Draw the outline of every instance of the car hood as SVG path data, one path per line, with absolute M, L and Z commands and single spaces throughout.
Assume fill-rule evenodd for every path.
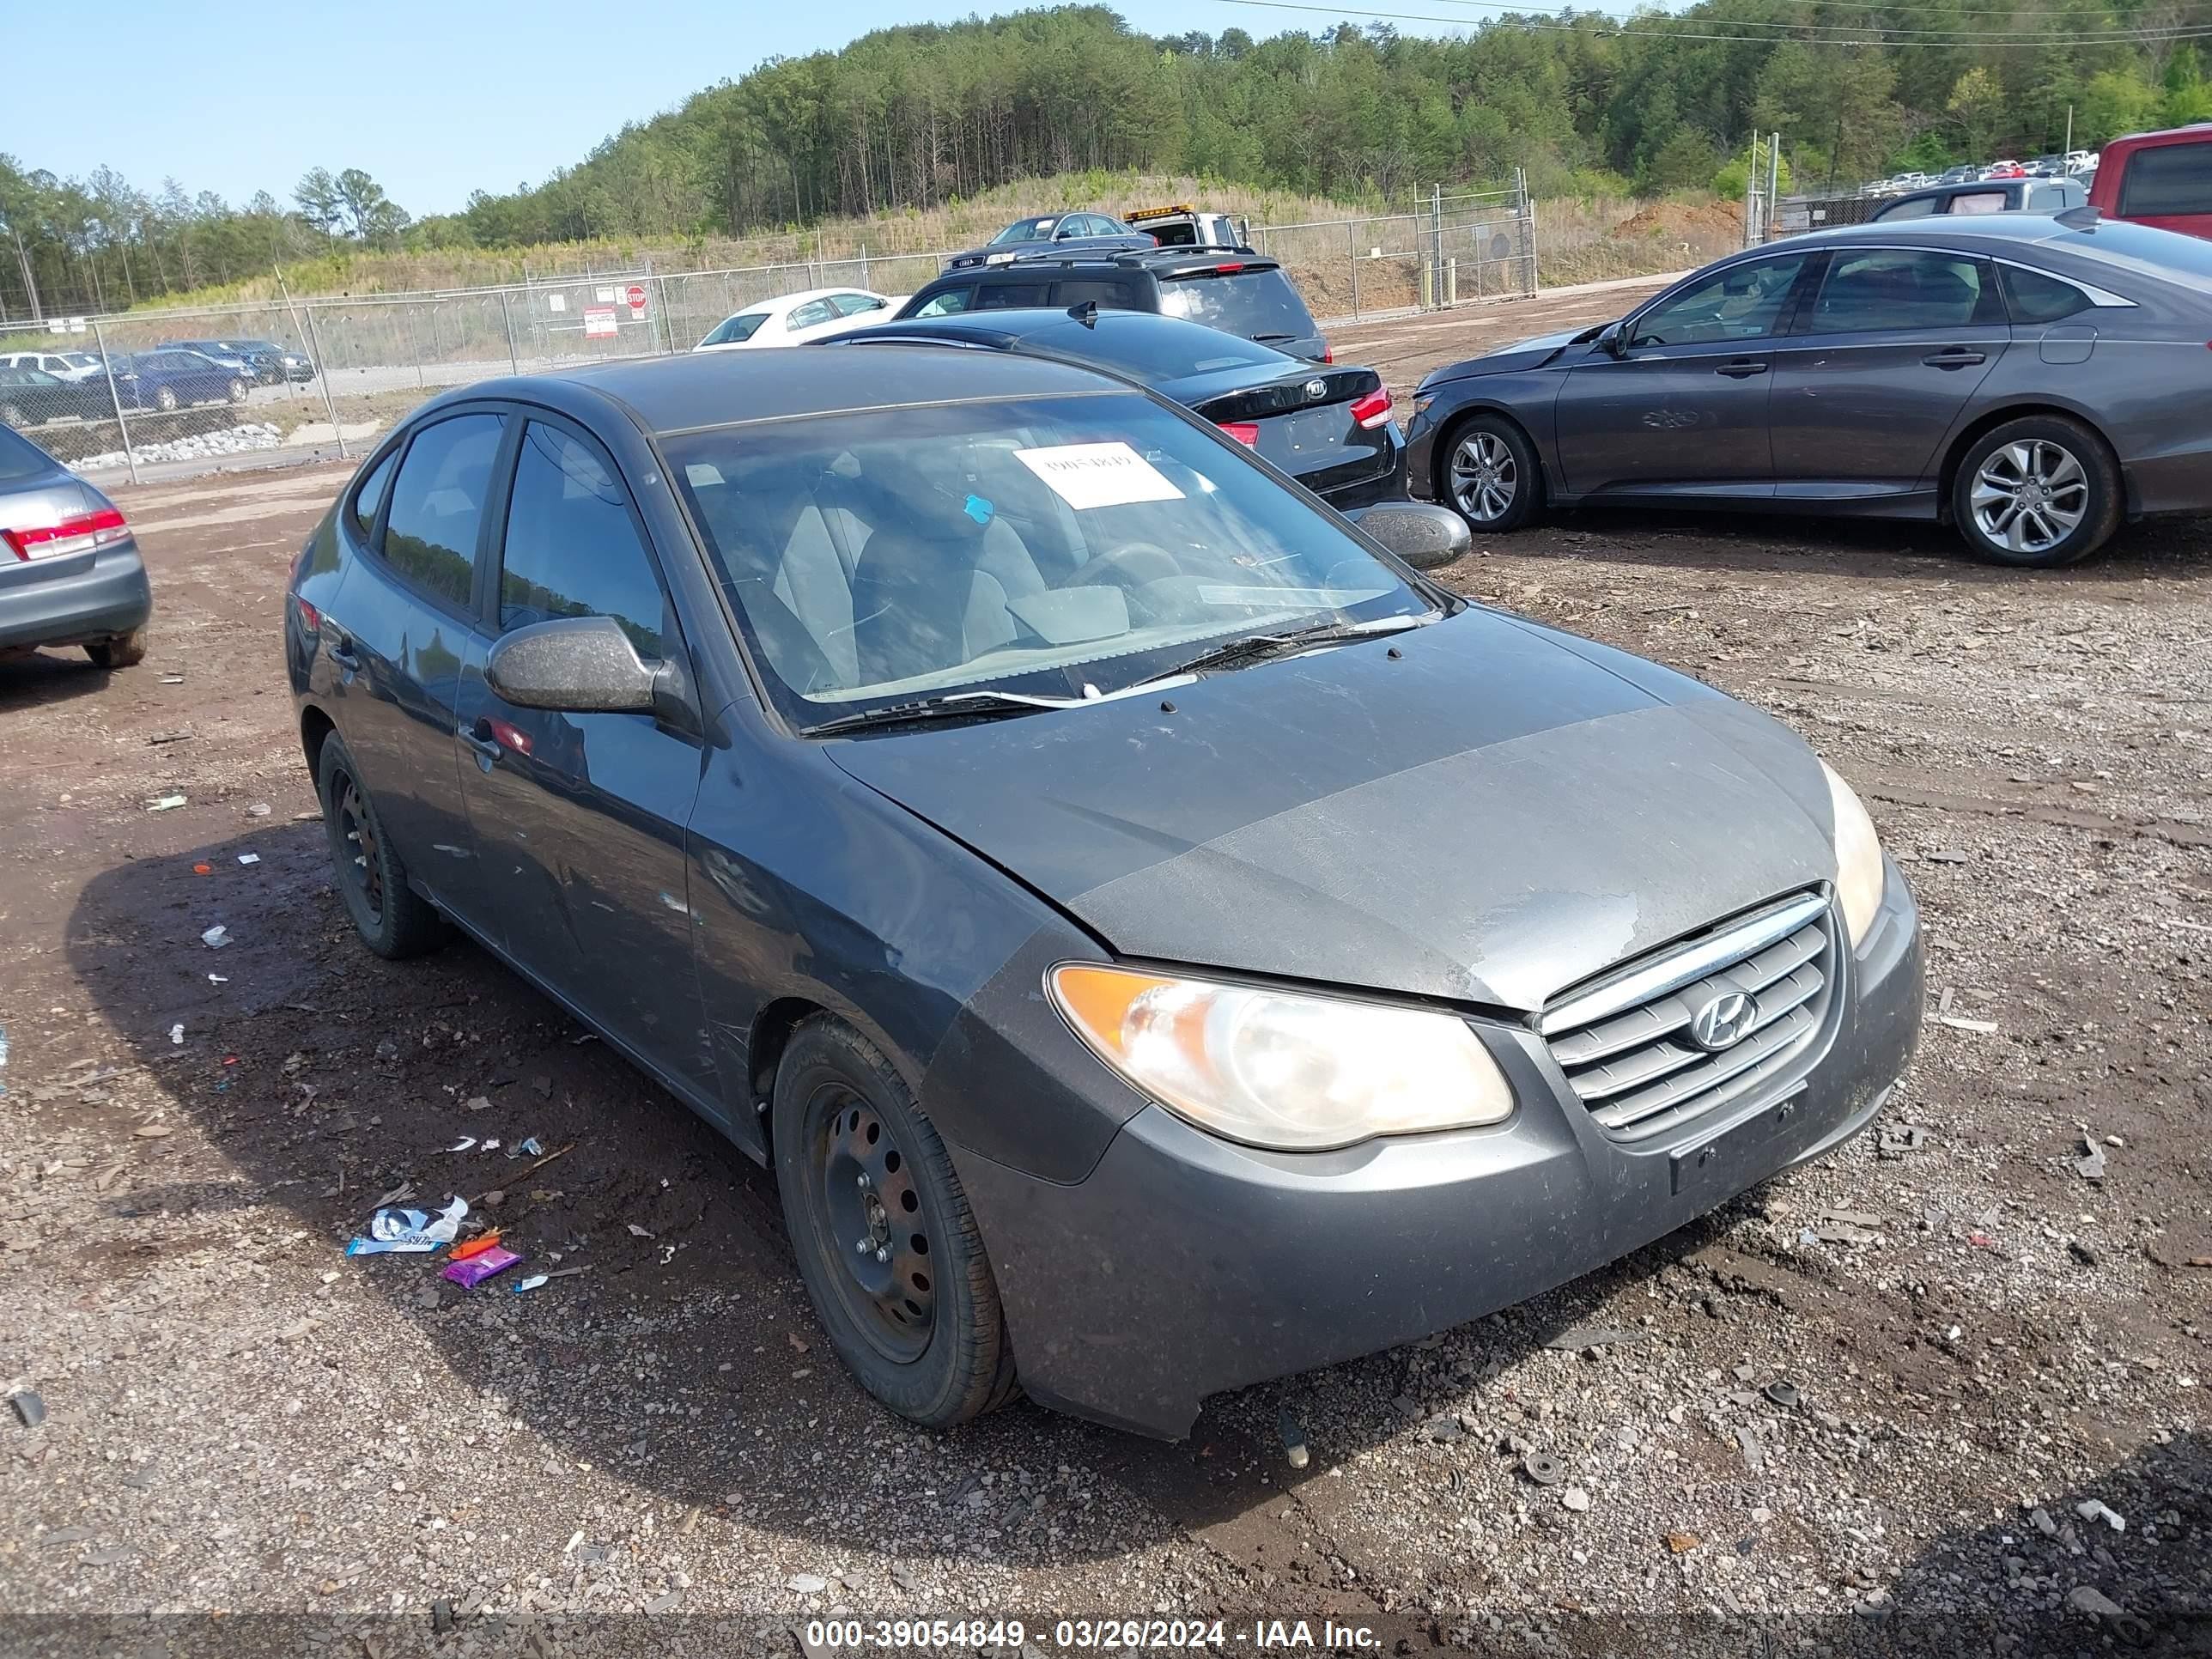
M 1222 674 L 1176 690 L 1172 714 L 1153 697 L 831 743 L 836 764 L 1064 908 L 1119 954 L 1524 1011 L 1609 965 L 1771 896 L 1835 876 L 1826 790 L 1811 750 L 1769 717 L 1650 664 L 1474 608 L 1415 632 Z
M 1541 366 L 1589 330 L 1587 326 L 1532 337 L 1471 359 L 1440 367 L 1424 378 L 1422 387 L 1473 376 L 1523 370 Z

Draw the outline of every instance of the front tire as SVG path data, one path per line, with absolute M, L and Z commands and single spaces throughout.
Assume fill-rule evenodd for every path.
M 1531 523 L 1541 509 L 1543 484 L 1540 465 L 1531 442 L 1515 422 L 1495 414 L 1478 413 L 1452 428 L 1437 482 L 1439 495 L 1465 519 L 1476 534 L 1511 532 Z
M 89 659 L 96 667 L 105 671 L 112 671 L 137 665 L 143 662 L 148 652 L 148 632 L 143 624 L 125 634 L 105 640 L 88 642 L 84 647 Z
M 0 423 L 12 428 L 21 429 L 29 424 L 28 417 L 20 405 L 13 403 L 0 404 Z
M 252 389 L 249 382 L 241 379 L 230 381 L 227 388 L 227 396 L 229 402 L 234 404 L 241 404 L 247 401 Z
M 173 388 L 166 386 L 156 389 L 154 398 L 155 407 L 162 413 L 173 412 L 179 407 L 178 395 Z
M 777 1173 L 790 1238 L 802 1277 L 839 1358 L 864 1388 L 890 1409 L 924 1426 L 940 1429 L 967 1421 L 1012 1399 L 1018 1388 L 999 1296 L 975 1221 L 943 1143 L 898 1074 L 873 1044 L 841 1021 L 823 1014 L 803 1023 L 790 1040 L 776 1074 L 770 1119 Z
M 325 738 L 319 757 L 317 779 L 339 893 L 362 939 L 376 954 L 395 960 L 427 953 L 444 943 L 447 926 L 436 908 L 408 887 L 404 864 L 386 833 L 343 742 L 333 733 Z
M 2093 552 L 2113 535 L 2120 519 L 2124 488 L 2117 463 L 2101 437 L 2082 423 L 2063 416 L 2034 416 L 2004 422 L 1983 435 L 1966 453 L 1953 479 L 1951 508 L 1954 524 L 1973 553 L 1985 561 L 2017 568 L 2047 568 L 2072 564 Z

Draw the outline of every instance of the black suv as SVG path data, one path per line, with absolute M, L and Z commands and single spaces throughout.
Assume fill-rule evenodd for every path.
M 1316 362 L 1334 361 L 1327 340 L 1279 264 L 1247 249 L 1162 248 L 1113 254 L 1041 252 L 993 267 L 949 271 L 916 291 L 897 314 L 899 320 L 943 317 L 975 311 L 1045 307 L 1063 309 L 1091 302 L 1105 308 L 1148 312 L 1182 318 Z

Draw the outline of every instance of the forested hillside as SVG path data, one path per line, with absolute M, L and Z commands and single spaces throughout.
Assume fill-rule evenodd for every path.
M 370 249 L 514 248 L 588 240 L 726 237 L 894 209 L 928 210 L 1024 179 L 1087 169 L 1142 169 L 1357 200 L 1402 199 L 1430 184 L 1493 180 L 1525 164 L 1546 191 L 1705 189 L 1752 131 L 1779 130 L 1799 184 L 1848 183 L 1890 167 L 2056 149 L 2071 107 L 2075 143 L 2212 115 L 2195 35 L 2212 33 L 2176 0 L 1981 0 L 1842 4 L 1820 0 L 1705 0 L 1677 13 L 1475 17 L 1453 39 L 1401 35 L 1389 23 L 1347 21 L 1319 34 L 1143 36 L 1103 6 L 1067 6 L 963 23 L 879 30 L 837 52 L 769 62 L 619 133 L 540 185 L 475 194 L 463 212 L 412 219 L 362 171 L 312 169 L 283 204 L 265 192 L 241 209 L 169 181 L 150 195 L 107 170 L 78 181 L 34 171 L 35 159 L 0 156 L 0 315 L 112 307 L 267 271 L 271 264 Z

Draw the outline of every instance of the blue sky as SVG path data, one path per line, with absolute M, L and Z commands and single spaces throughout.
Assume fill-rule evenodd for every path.
M 510 189 L 577 159 L 628 120 L 644 118 L 724 78 L 736 78 L 765 58 L 834 48 L 878 27 L 1020 9 L 1022 0 L 844 0 L 823 10 L 784 0 L 397 0 L 374 8 L 232 0 L 221 8 L 169 0 L 112 0 L 51 27 L 56 40 L 81 27 L 94 38 L 102 95 L 88 99 L 88 82 L 74 74 L 14 76 L 0 108 L 0 151 L 66 177 L 106 164 L 149 191 L 168 176 L 238 203 L 264 187 L 284 201 L 299 176 L 312 166 L 363 167 L 412 214 L 458 210 L 474 188 Z M 1329 18 L 1200 0 L 1118 0 L 1132 26 L 1155 33 L 1242 27 L 1255 35 L 1327 27 Z M 1458 9 L 1447 0 L 1402 9 L 1442 15 Z M 1372 9 L 1401 9 L 1381 0 L 1350 0 Z

